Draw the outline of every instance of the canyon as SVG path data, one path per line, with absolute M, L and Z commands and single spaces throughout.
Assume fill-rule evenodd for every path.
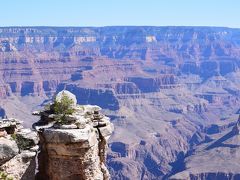
M 56 92 L 67 90 L 75 94 L 79 104 L 90 104 L 100 106 L 116 128 L 110 139 L 107 162 L 112 179 L 153 179 L 186 178 L 186 174 L 196 179 L 208 179 L 215 176 L 217 172 L 227 179 L 226 173 L 236 178 L 240 176 L 233 169 L 239 169 L 233 164 L 228 169 L 220 170 L 212 168 L 210 173 L 196 167 L 199 160 L 209 164 L 208 155 L 223 152 L 230 159 L 237 160 L 231 155 L 239 149 L 236 135 L 228 138 L 231 144 L 218 148 L 208 149 L 204 148 L 226 134 L 236 125 L 239 113 L 240 75 L 240 29 L 236 29 L 216 27 L 147 27 L 122 26 L 117 27 L 0 27 L 0 116 L 14 117 L 23 121 L 25 127 L 29 127 L 38 119 L 30 115 L 32 111 L 41 109 L 51 101 Z M 191 169 L 186 172 L 186 167 Z M 200 156 L 205 156 L 201 160 Z

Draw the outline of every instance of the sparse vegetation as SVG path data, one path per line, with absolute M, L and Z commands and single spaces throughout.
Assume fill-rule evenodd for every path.
M 31 141 L 24 138 L 20 135 L 16 135 L 16 142 L 18 146 L 18 148 L 21 150 L 23 150 L 30 149 L 28 148 L 34 146 L 34 142 Z
M 74 103 L 72 99 L 71 99 L 66 95 L 63 94 L 62 99 L 61 97 L 61 101 L 57 101 L 55 98 L 53 106 L 54 112 L 57 116 L 56 119 L 58 122 L 63 124 L 66 123 L 66 116 L 74 113 L 73 103 Z
M 13 134 L 11 135 L 11 139 L 12 139 L 16 142 L 19 149 L 22 150 L 28 149 L 28 148 L 33 146 L 34 144 L 34 142 L 31 142 L 31 141 L 24 138 L 20 135 L 18 134 Z
M 12 180 L 15 179 L 6 173 L 2 171 L 0 171 L 0 180 Z
M 16 134 L 11 134 L 11 139 L 15 141 L 16 141 L 17 137 L 16 138 Z

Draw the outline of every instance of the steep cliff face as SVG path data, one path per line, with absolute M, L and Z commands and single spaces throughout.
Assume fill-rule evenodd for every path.
M 2 52 L 12 52 L 29 48 L 47 51 L 73 49 L 72 45 L 76 49 L 80 47 L 83 50 L 78 52 L 79 55 L 83 55 L 89 53 L 93 55 L 102 55 L 111 58 L 121 59 L 125 58 L 130 59 L 150 59 L 168 61 L 174 60 L 173 56 L 176 55 L 182 58 L 186 58 L 194 60 L 194 58 L 201 59 L 212 59 L 212 57 L 235 57 L 239 55 L 238 49 L 239 43 L 239 29 L 219 28 L 197 27 L 117 27 L 83 28 L 70 28 L 64 27 L 60 28 L 48 27 L 29 27 L 13 28 L 1 28 L 1 48 Z M 69 53 L 64 53 L 65 58 L 69 56 Z M 170 46 L 172 50 L 166 49 Z M 91 47 L 86 48 L 87 45 Z M 85 52 L 83 51 L 85 47 Z
M 34 121 L 28 112 L 42 106 L 54 95 L 55 91 L 66 89 L 74 93 L 81 104 L 95 104 L 101 106 L 106 114 L 112 117 L 112 122 L 116 125 L 116 130 L 112 137 L 109 151 L 108 162 L 113 178 L 156 179 L 172 172 L 172 163 L 178 159 L 179 155 L 188 151 L 191 147 L 191 143 L 196 144 L 198 142 L 192 142 L 196 133 L 206 133 L 206 129 L 215 125 L 222 127 L 227 125 L 239 108 L 239 88 L 240 43 L 239 39 L 240 29 L 197 27 L 104 27 L 100 28 L 42 27 L 8 27 L 10 28 L 0 28 L 0 105 L 7 116 L 19 117 L 30 120 L 24 123 L 29 126 Z
M 240 148 L 239 126 L 240 121 L 239 120 L 232 125 L 218 133 L 209 134 L 207 139 L 205 138 L 200 142 L 198 144 L 195 148 L 188 153 L 183 161 L 179 161 L 179 167 L 182 167 L 182 170 L 178 169 L 179 172 L 169 178 L 170 179 L 186 180 L 187 179 L 205 180 L 216 179 L 224 179 L 228 180 L 232 179 L 236 180 L 240 178 L 239 168 L 240 170 L 239 163 L 239 156 L 238 156 Z
M 140 69 L 134 65 L 141 63 L 148 63 L 142 67 L 147 74 L 155 74 L 160 71 L 162 73 L 170 73 L 196 74 L 205 79 L 213 76 L 220 75 L 224 76 L 229 73 L 234 72 L 239 68 L 240 44 L 238 38 L 240 33 L 238 29 L 218 28 L 190 27 L 115 27 L 93 28 L 69 28 L 31 27 L 0 28 L 0 49 L 1 69 L 0 73 L 2 78 L 1 86 L 1 97 L 9 96 L 12 93 L 16 93 L 22 96 L 31 95 L 40 95 L 52 93 L 56 89 L 60 82 L 71 79 L 73 82 L 84 78 L 84 71 L 92 69 L 103 62 L 102 66 L 106 66 L 103 59 L 111 59 L 136 60 L 132 65 L 113 63 L 113 66 L 124 68 L 124 66 L 135 71 Z M 160 83 L 154 76 L 152 80 L 142 73 L 138 78 L 129 78 L 135 81 L 140 89 L 144 82 L 143 77 L 145 81 L 153 81 L 151 91 L 156 91 L 156 85 Z M 164 82 L 173 81 L 167 77 Z
M 40 121 L 34 124 L 34 128 L 37 129 L 40 137 L 40 151 L 38 155 L 38 165 L 36 179 L 57 180 L 82 179 L 85 180 L 109 180 L 110 176 L 105 162 L 107 149 L 107 142 L 113 131 L 113 124 L 109 122 L 109 118 L 99 113 L 100 107 L 87 105 L 83 106 L 73 104 L 74 114 L 64 116 L 64 122 L 57 120 L 58 115 L 50 109 L 42 112 L 40 112 L 41 117 Z M 74 102 L 77 102 L 74 96 L 67 91 L 62 91 L 57 96 L 58 99 L 62 94 L 66 94 L 74 99 Z
M 94 180 L 110 180 L 110 175 L 106 166 L 107 141 L 112 133 L 114 128 L 112 123 L 110 123 L 109 118 L 100 113 L 101 108 L 97 106 L 86 105 L 84 106 L 77 105 L 77 100 L 74 95 L 67 91 L 61 91 L 56 97 L 56 101 L 47 110 L 40 112 L 34 112 L 33 115 L 40 115 L 41 119 L 32 126 L 37 130 L 37 132 L 27 129 L 23 129 L 20 122 L 14 119 L 6 119 L 0 120 L 0 172 L 9 177 L 12 177 L 17 180 L 31 180 L 36 179 L 43 180 L 67 180 L 71 179 Z M 72 114 L 65 114 L 65 109 L 61 105 L 61 112 L 56 111 L 56 102 L 61 103 L 66 96 L 69 100 L 68 107 L 72 109 Z

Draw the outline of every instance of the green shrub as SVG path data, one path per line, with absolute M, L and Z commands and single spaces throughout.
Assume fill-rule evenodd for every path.
M 0 180 L 13 180 L 14 178 L 10 176 L 6 173 L 2 171 L 0 171 Z
M 16 137 L 16 142 L 17 144 L 19 149 L 21 150 L 25 150 L 30 148 L 34 146 L 34 142 L 32 140 L 26 139 L 21 135 L 17 134 Z
M 74 104 L 73 100 L 68 97 L 68 96 L 63 94 L 61 101 L 57 101 L 55 98 L 53 106 L 54 112 L 57 116 L 56 119 L 58 122 L 63 124 L 66 123 L 66 116 L 69 115 L 73 114 L 75 110 L 74 111 L 73 104 Z
M 34 146 L 34 142 L 32 140 L 26 139 L 21 135 L 19 134 L 12 134 L 11 136 L 12 140 L 14 140 L 17 144 L 17 145 L 20 150 L 24 150 L 29 149 L 29 148 Z
M 16 141 L 17 137 L 16 138 L 16 134 L 11 134 L 11 136 L 12 140 Z

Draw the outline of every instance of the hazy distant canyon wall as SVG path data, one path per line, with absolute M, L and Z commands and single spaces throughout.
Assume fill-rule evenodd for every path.
M 236 29 L 219 28 L 177 27 L 115 27 L 93 28 L 52 28 L 48 27 L 30 28 L 10 28 L 0 28 L 0 47 L 1 69 L 2 84 L 8 83 L 8 87 L 1 87 L 1 97 L 6 96 L 10 93 L 20 93 L 22 96 L 34 93 L 41 94 L 55 89 L 59 82 L 70 79 L 77 80 L 82 78 L 82 71 L 92 69 L 95 64 L 99 64 L 99 62 L 95 62 L 97 58 L 130 60 L 139 64 L 146 63 L 150 65 L 143 70 L 148 73 L 154 74 L 156 70 L 151 65 L 154 63 L 161 67 L 163 73 L 177 73 L 196 74 L 206 78 L 216 75 L 224 75 L 237 70 L 239 66 L 240 46 L 240 31 Z M 141 80 L 135 78 L 135 84 Z

